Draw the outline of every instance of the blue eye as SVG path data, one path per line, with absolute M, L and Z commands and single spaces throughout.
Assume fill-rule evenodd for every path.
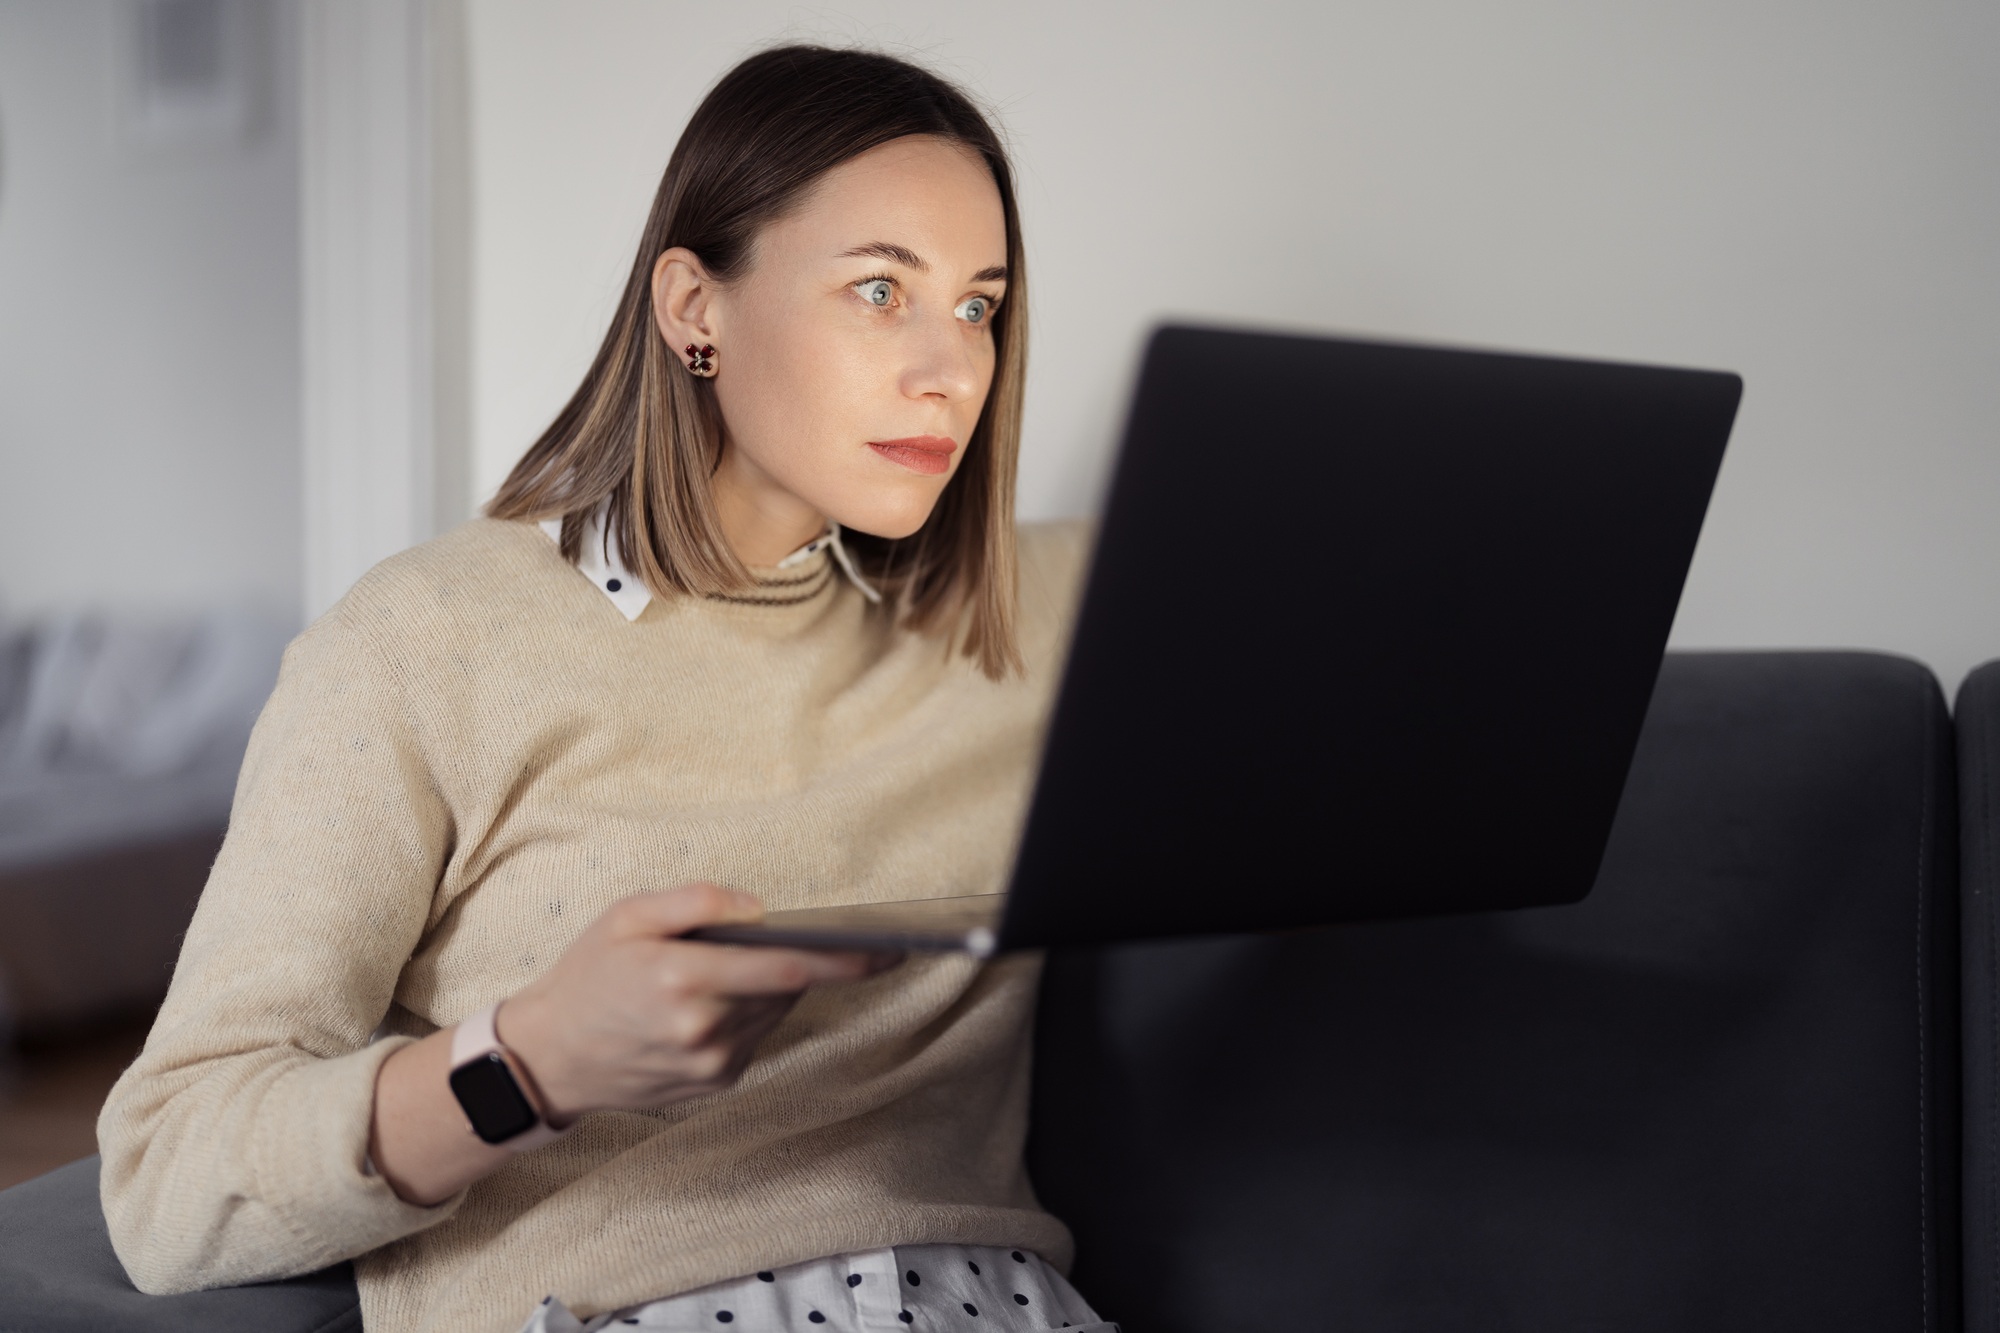
M 864 300 L 877 307 L 886 307 L 893 299 L 893 285 L 888 279 L 872 279 L 856 284 L 855 288 Z
M 982 296 L 974 296 L 966 299 L 957 306 L 954 312 L 958 318 L 975 325 L 983 323 L 991 312 L 992 304 L 990 300 Z

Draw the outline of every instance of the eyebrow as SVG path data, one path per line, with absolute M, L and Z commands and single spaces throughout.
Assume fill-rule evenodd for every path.
M 931 266 L 920 256 L 906 247 L 889 242 L 872 242 L 847 250 L 839 257 L 874 257 L 884 259 L 923 272 L 928 272 Z M 1009 271 L 1005 265 L 994 265 L 981 270 L 972 276 L 974 282 L 1004 281 Z

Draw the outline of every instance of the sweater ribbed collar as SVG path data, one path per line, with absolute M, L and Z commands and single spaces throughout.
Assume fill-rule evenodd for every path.
M 751 566 L 753 586 L 738 593 L 709 595 L 711 600 L 743 605 L 792 606 L 816 598 L 835 581 L 837 569 L 869 602 L 880 603 L 882 595 L 861 576 L 843 544 L 839 525 L 830 522 L 826 531 L 770 567 Z M 587 518 L 575 568 L 606 596 L 628 621 L 636 620 L 654 598 L 644 581 L 625 568 L 615 543 L 611 542 L 603 524 L 605 508 L 601 506 Z M 560 547 L 562 519 L 542 520 L 537 526 Z

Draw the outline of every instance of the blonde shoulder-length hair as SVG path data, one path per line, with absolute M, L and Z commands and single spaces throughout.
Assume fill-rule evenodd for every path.
M 997 356 L 993 382 L 960 466 L 923 527 L 902 540 L 847 533 L 844 543 L 865 576 L 882 588 L 899 625 L 943 637 L 994 679 L 1019 671 L 1014 496 L 1026 355 L 1026 288 L 1020 225 L 1008 157 L 992 126 L 963 92 L 931 72 L 883 53 L 792 44 L 754 54 L 725 75 L 694 112 L 665 170 L 612 325 L 578 390 L 505 480 L 486 512 L 500 519 L 562 519 L 562 551 L 574 560 L 588 519 L 601 505 L 623 561 L 657 593 L 703 596 L 741 591 L 753 578 L 722 535 L 709 483 L 722 452 L 721 419 L 711 382 L 693 374 L 656 331 L 650 288 L 655 259 L 669 247 L 686 247 L 725 284 L 746 273 L 759 229 L 795 205 L 825 172 L 881 144 L 910 135 L 940 136 L 978 154 L 992 171 L 1004 210 L 1008 292 L 992 324 Z

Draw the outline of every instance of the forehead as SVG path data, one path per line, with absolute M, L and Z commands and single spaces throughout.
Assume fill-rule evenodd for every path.
M 941 269 L 980 268 L 1007 262 L 1005 223 L 999 191 L 989 168 L 977 154 L 957 144 L 927 136 L 913 136 L 885 143 L 828 171 L 798 208 L 769 227 L 765 241 L 782 248 L 821 251 L 827 258 L 858 245 L 883 242 L 907 246 Z

